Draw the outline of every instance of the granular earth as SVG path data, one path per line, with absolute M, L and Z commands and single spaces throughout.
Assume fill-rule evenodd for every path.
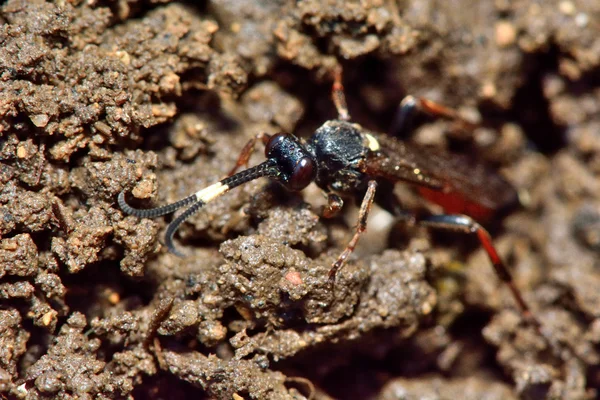
M 59 398 L 246 399 L 597 399 L 600 381 L 600 5 L 596 0 L 534 1 L 321 0 L 287 1 L 218 0 L 195 3 L 161 0 L 7 0 L 0 7 L 0 396 L 17 399 Z M 337 117 L 330 96 L 332 70 L 341 65 L 352 120 L 378 132 L 388 132 L 401 99 L 409 93 L 438 101 L 483 122 L 474 132 L 458 132 L 449 122 L 424 118 L 407 140 L 472 155 L 493 166 L 517 188 L 522 205 L 487 223 L 519 287 L 541 321 L 547 341 L 522 319 L 507 289 L 502 286 L 475 239 L 459 234 L 441 234 L 391 223 L 387 213 L 374 209 L 366 237 L 337 278 L 334 292 L 327 284 L 327 271 L 350 238 L 356 210 L 351 203 L 342 217 L 327 220 L 318 217 L 324 199 L 315 187 L 294 194 L 264 179 L 252 182 L 212 202 L 182 226 L 175 239 L 187 256 L 179 259 L 160 245 L 169 217 L 151 220 L 126 216 L 115 202 L 122 189 L 135 207 L 145 208 L 178 200 L 220 179 L 231 169 L 243 145 L 256 133 L 286 131 L 305 137 L 326 120 Z M 439 211 L 401 184 L 395 188 L 407 209 Z M 251 164 L 262 160 L 258 151 Z

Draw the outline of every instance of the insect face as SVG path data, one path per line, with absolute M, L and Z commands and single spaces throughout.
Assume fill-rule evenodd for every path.
M 298 138 L 289 134 L 279 133 L 270 138 L 265 148 L 265 156 L 269 159 L 274 159 L 280 172 L 278 180 L 291 190 L 296 191 L 300 191 L 310 184 L 315 178 L 317 174 L 317 164 L 312 154 L 308 152 Z

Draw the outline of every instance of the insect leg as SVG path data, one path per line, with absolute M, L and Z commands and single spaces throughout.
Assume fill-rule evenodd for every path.
M 408 95 L 401 102 L 390 132 L 392 136 L 401 137 L 411 131 L 414 115 L 416 110 L 429 114 L 435 117 L 440 117 L 455 121 L 461 129 L 470 130 L 477 128 L 480 124 L 468 120 L 460 115 L 458 111 L 427 99 Z
M 430 215 L 426 216 L 415 217 L 417 223 L 433 228 L 438 229 L 458 231 L 471 234 L 475 234 L 487 254 L 498 277 L 509 289 L 524 319 L 529 323 L 535 327 L 537 331 L 545 337 L 542 333 L 541 325 L 536 317 L 532 313 L 530 308 L 524 299 L 521 292 L 517 287 L 508 268 L 500 257 L 493 243 L 489 232 L 478 223 L 468 216 L 462 215 Z
M 332 88 L 332 99 L 336 109 L 338 113 L 338 119 L 340 120 L 349 121 L 350 119 L 344 92 L 344 88 L 342 82 L 342 67 L 338 65 L 334 70 L 333 73 L 334 82 Z
M 241 166 L 248 166 L 249 159 L 254 151 L 256 143 L 260 139 L 265 146 L 270 138 L 270 135 L 263 132 L 256 135 L 248 141 L 244 147 L 241 151 L 239 155 L 235 165 L 232 169 L 227 176 L 233 176 Z
M 362 233 L 366 230 L 367 219 L 374 200 L 377 186 L 377 182 L 374 180 L 368 181 L 368 189 L 362 201 L 355 233 L 351 240 L 345 249 L 340 255 L 330 270 L 328 275 L 330 284 L 333 286 L 337 271 L 342 268 L 346 260 L 354 250 Z
M 336 194 L 332 193 L 324 193 L 327 197 L 327 204 L 320 213 L 325 218 L 333 218 L 342 209 L 343 205 L 343 199 Z

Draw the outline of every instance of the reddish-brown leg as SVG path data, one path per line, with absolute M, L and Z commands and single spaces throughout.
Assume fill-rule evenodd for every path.
M 344 88 L 342 82 L 342 67 L 338 65 L 333 72 L 334 82 L 332 88 L 332 99 L 338 113 L 338 119 L 340 120 L 349 121 L 350 119 L 344 92 Z
M 415 217 L 415 222 L 436 229 L 453 230 L 476 235 L 482 246 L 487 254 L 498 277 L 509 289 L 524 319 L 533 326 L 543 337 L 547 337 L 542 333 L 542 327 L 538 319 L 534 315 L 522 295 L 521 291 L 517 288 L 510 272 L 500 257 L 487 230 L 471 218 L 464 215 L 429 215 L 431 216 Z
M 236 164 L 228 174 L 228 176 L 234 175 L 240 167 L 244 166 L 248 166 L 249 159 L 254 151 L 257 140 L 261 140 L 264 145 L 266 145 L 271 135 L 264 133 L 260 133 L 251 138 L 247 143 L 241 151 L 238 157 Z
M 325 218 L 332 218 L 338 214 L 343 207 L 343 201 L 341 197 L 333 193 L 326 193 L 327 199 L 327 205 L 323 208 L 321 212 L 321 216 Z
M 470 121 L 465 118 L 456 110 L 427 99 L 408 95 L 401 102 L 394 122 L 391 130 L 392 136 L 402 136 L 402 133 L 408 132 L 411 128 L 411 123 L 415 111 L 421 111 L 436 117 L 446 118 L 455 122 L 461 130 L 471 131 L 479 126 L 477 122 Z
M 354 250 L 362 233 L 366 230 L 367 219 L 374 200 L 377 186 L 377 182 L 374 180 L 368 181 L 368 189 L 362 201 L 355 233 L 351 240 L 345 249 L 340 255 L 330 270 L 328 275 L 330 284 L 333 286 L 335 282 L 336 273 L 341 269 L 350 255 Z

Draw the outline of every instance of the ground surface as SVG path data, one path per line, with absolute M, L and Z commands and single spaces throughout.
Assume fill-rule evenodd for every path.
M 0 8 L 0 393 L 9 398 L 274 398 L 421 399 L 595 398 L 600 385 L 600 264 L 600 8 L 597 1 L 423 1 L 288 1 L 218 0 L 199 4 L 155 0 L 65 1 L 8 0 Z M 147 207 L 177 200 L 221 178 L 231 167 L 244 143 L 257 132 L 289 131 L 304 137 L 336 114 L 329 96 L 332 70 L 341 63 L 352 120 L 381 133 L 389 130 L 399 101 L 410 93 L 442 102 L 486 123 L 469 136 L 453 131 L 447 122 L 426 120 L 411 137 L 416 142 L 472 154 L 493 165 L 518 189 L 523 206 L 488 224 L 520 287 L 556 345 L 552 348 L 523 321 L 475 241 L 459 236 L 434 234 L 387 223 L 389 215 L 375 211 L 362 246 L 338 276 L 335 293 L 327 287 L 327 269 L 349 239 L 352 217 L 323 220 L 317 214 L 323 199 L 314 187 L 295 195 L 260 179 L 216 200 L 182 226 L 175 238 L 188 257 L 176 258 L 160 245 L 168 217 L 152 220 L 124 216 L 116 204 L 117 194 L 125 188 L 133 205 Z M 408 208 L 428 207 L 401 184 L 396 190 Z

